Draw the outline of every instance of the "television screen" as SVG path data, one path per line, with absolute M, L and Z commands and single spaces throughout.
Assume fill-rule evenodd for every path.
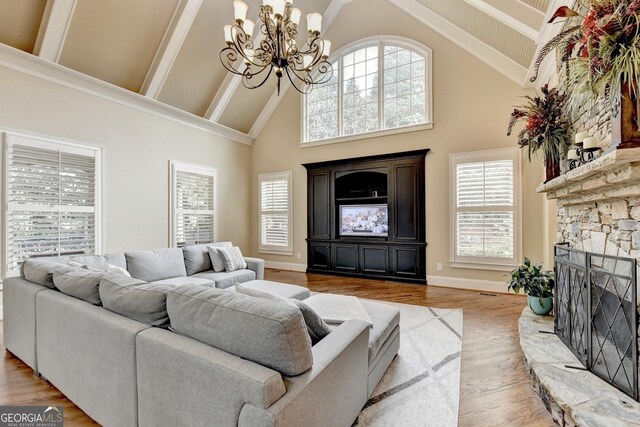
M 340 206 L 340 236 L 369 236 L 384 237 L 388 236 L 388 204 L 371 204 L 369 205 L 344 205 Z

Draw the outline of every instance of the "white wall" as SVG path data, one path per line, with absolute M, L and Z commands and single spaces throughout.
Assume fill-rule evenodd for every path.
M 169 159 L 218 168 L 218 212 L 219 240 L 233 240 L 247 252 L 250 239 L 249 225 L 250 147 L 181 123 L 11 69 L 0 66 L 0 129 L 11 129 L 79 142 L 103 147 L 103 198 L 104 252 L 167 247 L 169 243 Z M 4 161 L 0 167 L 1 176 L 4 181 Z

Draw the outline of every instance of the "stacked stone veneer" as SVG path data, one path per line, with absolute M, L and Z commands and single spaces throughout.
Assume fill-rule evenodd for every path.
M 640 149 L 614 150 L 592 162 L 571 171 L 539 187 L 537 191 L 546 193 L 548 198 L 557 200 L 557 219 L 558 223 L 557 236 L 558 242 L 568 242 L 571 247 L 596 253 L 636 258 L 640 259 Z

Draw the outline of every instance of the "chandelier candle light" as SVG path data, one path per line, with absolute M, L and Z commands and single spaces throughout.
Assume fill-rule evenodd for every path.
M 299 9 L 292 6 L 293 0 L 264 0 L 259 12 L 258 33 L 254 38 L 253 32 L 256 25 L 252 20 L 247 19 L 248 6 L 243 0 L 234 0 L 235 25 L 224 25 L 224 34 L 227 45 L 220 53 L 222 64 L 227 70 L 242 77 L 243 85 L 251 90 L 263 85 L 274 71 L 277 78 L 277 90 L 280 95 L 281 79 L 285 75 L 298 92 L 305 94 L 310 93 L 314 85 L 328 82 L 333 77 L 333 67 L 327 60 L 330 53 L 331 43 L 321 37 L 322 14 L 312 13 L 307 15 L 308 37 L 304 45 L 299 48 L 296 41 L 298 34 L 298 27 L 302 13 Z

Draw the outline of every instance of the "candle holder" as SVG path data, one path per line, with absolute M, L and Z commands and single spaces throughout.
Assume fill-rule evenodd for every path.
M 569 159 L 569 169 L 572 170 L 578 167 L 594 160 L 597 151 L 602 149 L 599 147 L 592 147 L 584 148 L 581 143 L 575 147 L 577 158 Z

